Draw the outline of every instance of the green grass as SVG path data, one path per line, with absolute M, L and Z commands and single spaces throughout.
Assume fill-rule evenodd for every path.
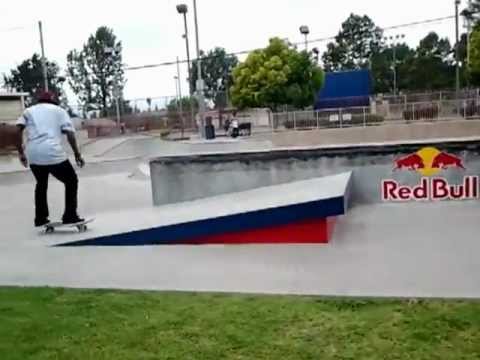
M 234 295 L 97 291 L 82 291 L 58 289 L 32 289 L 0 288 L 0 360 L 51 359 L 176 359 L 256 359 L 350 359 L 354 360 L 405 359 L 480 359 L 480 303 L 456 301 L 422 301 L 414 303 L 383 300 L 328 300 L 311 297 L 286 297 Z

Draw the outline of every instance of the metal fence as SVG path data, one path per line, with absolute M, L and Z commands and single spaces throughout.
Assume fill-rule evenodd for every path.
M 144 131 L 155 129 L 165 129 L 182 131 L 196 128 L 196 123 L 195 118 L 197 114 L 197 108 L 192 110 L 189 106 L 182 108 L 177 107 L 175 101 L 177 97 L 167 96 L 161 97 L 141 98 L 124 100 L 120 101 L 117 108 L 115 103 L 110 106 L 104 111 L 91 109 L 88 111 L 78 106 L 73 109 L 74 113 L 85 119 L 84 123 L 87 127 L 89 123 L 94 124 L 97 119 L 109 120 L 113 123 L 118 123 L 122 128 L 132 132 Z
M 399 104 L 416 103 L 427 102 L 440 101 L 457 100 L 455 99 L 464 100 L 479 97 L 480 93 L 480 89 L 463 89 L 459 91 L 458 96 L 455 90 L 448 90 L 431 92 L 411 93 L 405 93 L 398 95 L 375 95 L 375 101 L 385 101 L 391 104 Z
M 408 123 L 442 121 L 480 118 L 480 103 L 478 98 L 470 98 L 472 99 L 434 101 L 426 102 L 392 104 L 388 103 L 379 105 L 377 104 L 367 107 L 346 108 L 289 112 L 276 113 L 272 114 L 272 127 L 273 131 L 293 130 L 302 130 L 326 128 L 337 128 L 358 127 L 377 126 L 385 124 L 400 123 Z

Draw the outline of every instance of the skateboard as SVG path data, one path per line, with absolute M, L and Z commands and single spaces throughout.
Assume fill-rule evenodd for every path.
M 88 229 L 87 224 L 88 224 L 94 221 L 94 217 L 89 219 L 85 219 L 85 221 L 77 223 L 67 224 L 63 224 L 63 222 L 52 222 L 44 226 L 44 230 L 46 234 L 49 234 L 54 233 L 57 228 L 77 228 L 77 230 L 81 233 L 86 232 Z

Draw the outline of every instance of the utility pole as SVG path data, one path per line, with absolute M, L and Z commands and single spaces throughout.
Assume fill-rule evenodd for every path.
M 201 127 L 200 132 L 202 135 L 202 137 L 205 137 L 204 115 L 205 111 L 204 92 L 204 84 L 202 76 L 202 69 L 200 49 L 199 40 L 198 17 L 197 9 L 196 0 L 193 0 L 194 10 L 194 16 L 196 36 L 196 42 L 197 64 L 197 82 L 196 86 L 199 109 L 200 127 Z
M 456 49 L 455 53 L 456 71 L 456 96 L 457 108 L 457 112 L 460 113 L 459 101 L 460 93 L 460 69 L 459 64 L 460 60 L 459 41 L 459 6 L 461 1 L 459 0 L 455 0 L 455 12 L 456 34 Z
M 467 64 L 469 64 L 470 60 L 470 40 L 472 28 L 472 22 L 469 16 L 467 16 Z M 472 4 L 472 0 L 469 0 L 468 3 L 468 9 L 471 9 Z
M 44 90 L 47 91 L 49 90 L 48 83 L 48 76 L 47 65 L 45 55 L 43 32 L 42 21 L 38 21 L 39 29 L 40 40 L 41 50 L 41 58 L 43 74 L 44 86 Z
M 183 112 L 182 95 L 181 84 L 180 67 L 180 63 L 178 55 L 177 57 L 177 70 L 178 88 L 179 102 L 179 106 L 178 108 L 180 113 L 180 117 L 182 129 L 182 140 L 184 137 L 184 121 Z
M 114 92 L 116 108 L 116 119 L 117 127 L 120 127 L 121 118 L 120 111 L 120 103 L 119 101 L 120 91 L 118 83 L 118 74 L 115 74 L 114 79 Z
M 397 95 L 397 61 L 396 52 L 397 46 L 395 42 L 393 45 L 393 70 L 394 94 L 393 94 L 395 98 Z

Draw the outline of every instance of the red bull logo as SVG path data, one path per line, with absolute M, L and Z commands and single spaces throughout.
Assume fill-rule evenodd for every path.
M 398 158 L 394 160 L 394 165 L 393 172 L 404 171 L 410 171 L 419 173 L 422 177 L 420 183 L 416 186 L 403 185 L 394 180 L 383 180 L 382 185 L 382 199 L 385 201 L 417 201 L 458 200 L 471 200 L 479 198 L 479 188 L 480 182 L 478 176 L 464 176 L 462 184 L 450 185 L 446 179 L 435 176 L 448 169 L 455 169 L 459 171 L 466 171 L 463 159 L 455 155 L 447 153 L 431 147 L 427 147 L 422 149 L 415 153 Z

